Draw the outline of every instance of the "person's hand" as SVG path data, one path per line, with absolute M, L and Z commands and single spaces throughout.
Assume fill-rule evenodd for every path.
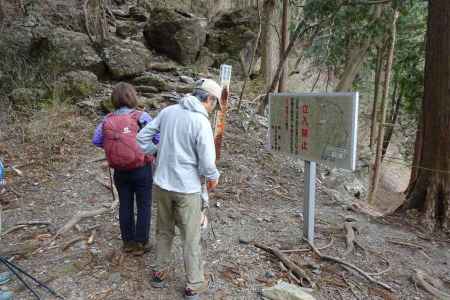
M 218 180 L 208 180 L 207 183 L 207 189 L 208 191 L 212 191 L 216 188 L 218 184 Z

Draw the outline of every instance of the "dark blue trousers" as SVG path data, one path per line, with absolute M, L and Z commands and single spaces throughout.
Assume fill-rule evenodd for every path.
M 152 195 L 151 191 L 152 187 L 152 170 L 150 164 L 130 171 L 114 171 L 114 181 L 118 191 L 119 197 L 119 216 L 121 233 L 123 241 L 128 242 L 132 241 L 145 243 L 149 240 L 149 236 L 151 220 Z M 135 219 L 134 207 L 135 201 L 137 208 L 137 215 Z

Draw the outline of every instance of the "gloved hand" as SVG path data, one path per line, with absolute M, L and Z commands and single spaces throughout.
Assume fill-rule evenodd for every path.
M 218 180 L 208 180 L 207 183 L 207 189 L 209 191 L 207 192 L 212 191 L 218 186 Z

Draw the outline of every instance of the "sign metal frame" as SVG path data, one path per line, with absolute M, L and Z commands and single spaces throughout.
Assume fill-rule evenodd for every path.
M 358 124 L 359 92 L 347 92 L 343 93 L 339 92 L 334 92 L 332 93 L 274 93 L 269 95 L 269 141 L 270 141 L 272 126 L 272 115 L 270 111 L 273 99 L 274 96 L 283 97 L 333 97 L 340 96 L 338 97 L 347 96 L 352 97 L 352 104 L 351 123 L 352 121 L 350 148 L 350 170 L 354 171 L 356 167 L 356 159 L 357 137 Z M 303 220 L 304 218 L 303 234 L 310 242 L 314 242 L 315 210 L 316 171 L 317 162 L 315 161 L 305 160 L 305 177 L 304 184 L 305 182 L 304 195 L 304 205 Z M 302 158 L 300 154 L 296 155 L 294 154 L 290 154 Z M 272 150 L 272 145 L 270 147 Z

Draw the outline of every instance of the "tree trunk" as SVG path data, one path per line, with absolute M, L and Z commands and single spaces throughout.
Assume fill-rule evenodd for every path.
M 276 90 L 277 83 L 279 82 L 279 77 L 283 68 L 284 64 L 285 64 L 290 53 L 296 41 L 306 33 L 311 27 L 305 26 L 307 25 L 303 22 L 298 23 L 297 27 L 293 35 L 290 40 L 289 44 L 287 48 L 284 52 L 270 85 L 261 103 L 257 109 L 257 113 L 260 115 L 263 115 L 269 101 L 269 93 L 270 93 Z M 316 32 L 317 34 L 317 29 Z
M 417 168 L 417 177 L 414 182 L 410 183 L 410 189 L 408 195 L 408 208 L 418 208 L 422 214 L 421 220 L 424 226 L 431 231 L 441 228 L 447 231 L 450 227 L 450 104 L 449 84 L 450 80 L 450 65 L 448 55 L 450 51 L 450 35 L 448 25 L 450 21 L 450 0 L 434 0 L 429 2 L 429 9 L 426 51 L 425 84 L 424 100 L 422 104 L 422 138 L 418 138 L 416 142 L 420 155 Z
M 418 169 L 417 166 L 419 165 L 421 156 L 421 152 L 423 147 L 422 142 L 423 144 L 423 132 L 422 127 L 423 129 L 422 120 L 422 116 L 420 115 L 418 119 L 418 122 L 416 132 L 416 137 L 412 162 L 411 173 L 409 183 L 405 193 L 407 196 L 413 188 L 414 190 L 415 181 L 416 183 L 418 173 Z M 413 206 L 415 207 L 419 207 L 419 204 L 415 205 Z
M 352 37 L 348 35 L 347 40 L 347 44 L 349 44 L 345 47 L 351 49 L 347 51 L 346 63 L 339 82 L 336 87 L 334 91 L 341 92 L 350 91 L 352 87 L 352 84 L 362 65 L 366 58 L 368 50 L 370 49 L 371 45 L 375 42 L 372 38 L 368 37 L 365 41 L 358 45 L 352 45 Z M 372 19 L 370 23 L 367 27 L 368 28 L 377 21 L 380 17 L 383 9 L 383 5 L 376 5 Z
M 277 34 L 273 25 L 276 23 L 276 4 L 274 0 L 265 0 L 263 6 L 263 18 L 264 22 L 263 26 L 262 37 L 263 48 L 262 55 L 262 73 L 264 77 L 266 89 L 270 86 L 278 60 L 278 55 L 279 45 L 276 40 Z
M 289 15 L 288 11 L 289 5 L 289 0 L 283 0 L 283 13 L 282 17 L 281 36 L 281 44 L 280 59 L 282 59 L 281 55 L 283 55 L 285 50 L 287 49 L 289 40 L 288 35 L 288 29 Z M 285 63 L 280 78 L 278 90 L 279 92 L 283 92 L 287 91 L 288 69 L 288 63 Z
M 0 0 L 0 31 L 4 30 L 3 29 L 3 24 L 5 20 L 6 15 L 3 3 L 3 0 Z
M 391 110 L 391 114 L 389 120 L 390 125 L 387 125 L 386 133 L 384 139 L 383 143 L 382 156 L 382 160 L 383 160 L 389 146 L 394 131 L 394 127 L 397 121 L 399 114 L 400 110 L 400 106 L 402 98 L 402 94 L 401 91 L 397 98 L 398 84 L 399 83 L 395 82 L 394 89 L 393 97 L 392 98 L 392 102 L 393 106 Z
M 367 54 L 372 42 L 370 39 L 366 39 L 361 47 L 355 48 L 349 53 L 349 57 L 343 72 L 341 76 L 340 80 L 335 89 L 335 91 L 340 92 L 346 92 L 351 90 L 353 82 L 361 67 L 366 58 Z
M 382 47 L 377 47 L 377 58 L 375 75 L 374 92 L 374 96 L 372 108 L 371 121 L 370 138 L 369 145 L 371 150 L 373 150 L 374 143 L 375 139 L 376 127 L 376 122 L 378 113 L 378 109 L 377 107 L 378 103 L 378 99 L 381 92 L 381 82 L 383 60 L 384 54 L 384 46 L 380 46 Z
M 373 204 L 378 187 L 381 175 L 382 153 L 382 148 L 384 139 L 385 125 L 387 101 L 389 90 L 390 79 L 394 56 L 395 44 L 396 40 L 397 22 L 399 12 L 395 10 L 392 24 L 391 35 L 391 40 L 390 44 L 389 53 L 386 69 L 384 81 L 383 93 L 381 101 L 381 116 L 379 125 L 378 134 L 376 157 L 374 165 L 373 179 L 370 188 L 368 196 L 368 200 L 369 204 Z
M 248 72 L 246 73 L 240 96 L 239 99 L 237 108 L 237 112 L 241 111 L 240 110 L 242 100 L 245 90 L 248 81 L 253 69 L 253 66 L 260 40 L 262 29 L 262 21 L 260 8 L 259 4 L 259 0 L 257 0 L 256 5 L 258 6 L 256 7 L 258 14 L 258 21 L 259 27 L 258 32 L 255 43 L 253 47 L 253 51 L 251 59 L 249 65 Z

